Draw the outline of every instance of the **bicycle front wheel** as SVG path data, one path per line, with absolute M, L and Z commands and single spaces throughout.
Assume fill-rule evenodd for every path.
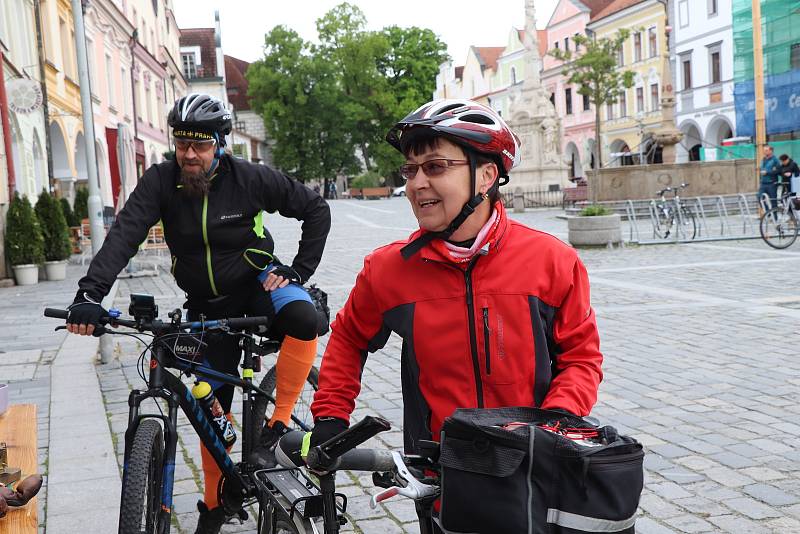
M 681 240 L 691 240 L 695 239 L 697 231 L 697 223 L 693 212 L 685 207 L 681 209 L 680 217 L 675 219 L 675 223 L 677 227 L 678 237 Z
M 309 428 L 313 427 L 313 418 L 310 409 L 314 394 L 318 388 L 319 369 L 315 366 L 312 367 L 292 413 Z M 254 395 L 252 404 L 253 421 L 251 439 L 251 443 L 258 443 L 264 423 L 272 416 L 272 410 L 268 410 L 268 402 L 266 398 L 260 395 Z M 277 381 L 277 366 L 272 366 L 264 376 L 259 387 L 274 398 Z
M 792 245 L 798 237 L 798 222 L 793 211 L 786 212 L 783 207 L 777 207 L 770 210 L 763 215 L 760 222 L 760 232 L 763 239 L 768 245 L 776 249 L 784 249 Z
M 163 530 L 159 522 L 161 506 L 164 444 L 162 429 L 159 423 L 152 419 L 147 419 L 140 424 L 135 434 L 124 475 L 121 496 L 119 527 L 119 534 L 157 534 Z

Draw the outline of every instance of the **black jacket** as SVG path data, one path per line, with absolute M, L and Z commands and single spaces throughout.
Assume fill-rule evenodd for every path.
M 172 272 L 180 288 L 193 297 L 208 298 L 219 295 L 227 295 L 240 290 L 245 281 L 254 279 L 271 257 L 258 251 L 273 253 L 273 239 L 261 224 L 261 210 L 302 220 L 302 234 L 297 254 L 291 265 L 305 281 L 309 279 L 320 262 L 330 225 L 330 208 L 320 196 L 302 184 L 269 167 L 255 164 L 225 155 L 220 161 L 219 170 L 213 179 L 209 193 L 203 198 L 189 196 L 179 188 L 180 169 L 174 160 L 154 165 L 145 172 L 109 232 L 101 249 L 91 263 L 86 276 L 79 281 L 79 289 L 98 301 L 108 293 L 116 277 L 145 240 L 150 228 L 161 220 L 166 241 L 172 256 Z
M 795 161 L 791 159 L 789 159 L 787 164 L 781 166 L 780 175 L 780 181 L 785 182 L 789 182 L 790 178 L 794 176 L 800 175 L 800 169 Z M 784 175 L 787 172 L 792 174 L 788 177 Z

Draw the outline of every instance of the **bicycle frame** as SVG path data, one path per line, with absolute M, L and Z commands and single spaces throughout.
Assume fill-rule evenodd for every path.
M 125 445 L 123 479 L 124 486 L 130 452 L 136 432 L 141 422 L 148 418 L 161 419 L 164 428 L 165 444 L 161 491 L 161 508 L 159 514 L 160 533 L 167 534 L 170 529 L 170 519 L 172 508 L 175 461 L 177 445 L 177 410 L 181 409 L 222 472 L 224 483 L 223 499 L 220 504 L 231 514 L 238 512 L 245 500 L 253 495 L 255 487 L 246 475 L 234 463 L 201 406 L 178 376 L 166 371 L 165 367 L 176 368 L 202 378 L 207 378 L 243 389 L 242 459 L 248 458 L 253 444 L 248 442 L 249 430 L 253 424 L 251 405 L 253 392 L 263 395 L 274 404 L 274 398 L 252 383 L 254 359 L 252 349 L 252 339 L 244 338 L 243 378 L 221 372 L 201 364 L 193 363 L 179 364 L 175 358 L 168 353 L 164 345 L 155 343 L 152 350 L 148 383 L 149 387 L 146 391 L 132 390 L 129 396 L 129 412 L 128 427 L 125 433 Z M 168 415 L 152 413 L 140 414 L 140 406 L 143 400 L 152 398 L 167 401 Z M 292 414 L 293 422 L 308 430 L 302 422 Z

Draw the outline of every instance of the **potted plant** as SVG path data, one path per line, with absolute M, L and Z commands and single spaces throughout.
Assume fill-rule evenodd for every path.
M 59 201 L 62 209 L 63 214 L 68 226 L 71 227 L 79 226 L 81 221 L 78 221 L 67 198 L 62 197 Z
M 606 246 L 621 243 L 622 239 L 621 230 L 621 220 L 620 215 L 601 205 L 592 205 L 583 209 L 578 216 L 568 217 L 568 237 L 570 244 L 576 247 L 585 246 Z
M 20 198 L 18 193 L 15 193 L 7 214 L 5 244 L 8 258 L 14 270 L 17 285 L 30 285 L 38 282 L 38 264 L 44 261 L 44 247 L 42 235 L 36 215 L 29 201 L 24 197 Z
M 53 281 L 66 279 L 66 267 L 71 251 L 71 245 L 69 239 L 69 230 L 60 203 L 48 191 L 43 190 L 39 197 L 35 209 L 41 228 L 42 235 L 44 240 L 45 270 L 47 279 Z

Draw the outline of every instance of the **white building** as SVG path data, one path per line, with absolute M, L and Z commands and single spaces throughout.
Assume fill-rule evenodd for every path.
M 730 1 L 718 0 L 670 0 L 670 22 L 673 29 L 673 46 L 671 46 L 676 98 L 676 123 L 685 136 L 677 148 L 676 162 L 700 160 L 700 147 L 705 149 L 705 160 L 715 159 L 716 148 L 722 145 L 722 140 L 735 136 L 735 124 L 732 22 L 732 7 Z

